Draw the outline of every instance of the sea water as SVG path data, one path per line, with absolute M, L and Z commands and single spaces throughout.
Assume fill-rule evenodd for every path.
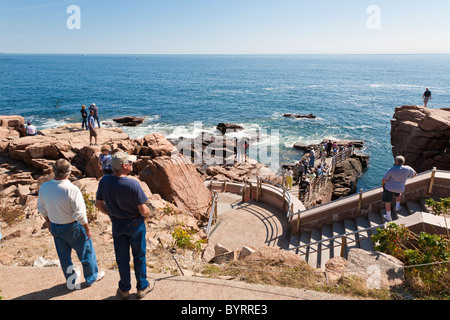
M 390 123 L 396 107 L 407 104 L 422 104 L 421 96 L 427 87 L 433 92 L 429 108 L 450 107 L 450 55 L 28 55 L 0 54 L 0 114 L 7 115 L 17 114 L 32 122 L 40 129 L 54 127 L 68 123 L 81 122 L 80 110 L 82 105 L 98 104 L 100 121 L 112 122 L 113 117 L 132 115 L 145 118 L 144 124 L 134 128 L 122 127 L 133 138 L 142 137 L 149 133 L 160 132 L 169 137 L 195 136 L 194 123 L 201 122 L 202 130 L 215 133 L 215 127 L 219 122 L 237 123 L 245 128 L 243 135 L 248 131 L 279 132 L 280 165 L 301 159 L 302 152 L 293 148 L 294 143 L 317 143 L 325 139 L 351 139 L 364 141 L 363 152 L 370 156 L 370 166 L 358 183 L 358 188 L 369 189 L 380 186 L 382 175 L 393 163 L 390 139 Z M 314 114 L 316 119 L 296 119 L 283 117 L 283 113 Z

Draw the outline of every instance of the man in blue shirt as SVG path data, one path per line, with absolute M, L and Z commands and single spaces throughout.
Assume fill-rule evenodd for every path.
M 148 199 L 138 181 L 127 177 L 127 176 L 133 169 L 133 163 L 136 159 L 136 156 L 129 155 L 124 152 L 117 152 L 112 156 L 111 163 L 113 174 L 103 176 L 99 183 L 96 198 L 96 207 L 100 209 L 103 213 L 108 214 L 112 222 L 112 230 L 116 260 L 119 270 L 120 277 L 118 293 L 123 299 L 127 299 L 131 288 L 130 269 L 130 246 L 133 255 L 134 269 L 137 282 L 137 296 L 139 300 L 154 288 L 154 282 L 150 285 L 147 279 L 146 260 L 146 231 L 145 220 L 150 216 L 150 210 L 145 204 Z
M 383 177 L 382 182 L 383 190 L 383 194 L 382 199 L 385 203 L 386 213 L 384 216 L 385 220 L 389 221 L 392 220 L 391 215 L 391 202 L 394 196 L 396 200 L 396 211 L 400 210 L 401 193 L 404 193 L 406 180 L 413 177 L 417 175 L 416 171 L 412 168 L 404 164 L 405 160 L 403 156 L 398 156 L 395 158 L 395 162 L 394 166 L 389 169 Z

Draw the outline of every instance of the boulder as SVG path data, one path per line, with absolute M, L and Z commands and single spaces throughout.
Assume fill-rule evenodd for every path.
M 216 128 L 223 134 L 231 132 L 234 132 L 239 131 L 245 129 L 241 126 L 236 124 L 224 123 L 219 123 Z
M 356 158 L 349 158 L 337 164 L 335 167 L 332 179 L 332 183 L 334 187 L 333 195 L 332 196 L 332 200 L 338 199 L 352 194 L 356 193 L 356 189 L 357 181 L 362 174 L 363 170 L 362 163 Z
M 411 166 L 418 172 L 422 172 L 430 170 L 434 167 L 443 170 L 450 170 L 450 109 L 446 108 L 440 109 L 430 109 L 415 105 L 405 105 L 395 109 L 395 112 L 391 121 L 391 136 L 392 152 L 393 156 L 402 155 L 405 157 L 405 163 Z
M 403 263 L 395 257 L 388 255 L 384 253 L 367 251 L 362 249 L 354 248 L 349 250 L 347 261 L 348 262 L 344 272 L 344 277 L 356 276 L 366 280 L 369 289 L 389 288 L 402 285 L 404 280 Z
M 273 247 L 261 247 L 255 252 L 246 257 L 245 260 L 250 262 L 252 261 L 256 262 L 267 261 L 271 261 L 277 264 L 284 264 L 293 267 L 297 267 L 301 264 L 304 266 L 305 262 L 303 258 L 291 251 L 288 251 Z
M 195 167 L 188 158 L 182 155 L 171 156 L 173 157 L 166 156 L 158 157 L 152 160 L 148 160 L 148 164 L 146 168 L 139 173 L 139 179 L 145 182 L 150 187 L 151 192 L 160 194 L 163 199 L 174 204 L 181 210 L 189 213 L 198 219 L 206 219 L 207 213 L 211 199 L 211 195 L 197 171 Z
M 150 155 L 154 157 L 163 156 L 170 156 L 174 152 L 177 150 L 162 134 L 158 133 L 152 133 L 154 134 L 149 134 L 144 137 L 143 140 L 144 141 L 143 146 L 147 146 L 149 151 Z
M 325 269 L 326 275 L 328 280 L 332 282 L 336 282 L 341 279 L 342 276 L 347 264 L 347 262 L 344 258 L 337 256 L 339 257 L 334 257 L 328 260 L 325 265 Z
M 136 126 L 141 124 L 145 121 L 143 120 L 145 119 L 131 116 L 124 116 L 126 117 L 121 117 L 113 118 L 113 121 L 122 125 L 123 126 Z

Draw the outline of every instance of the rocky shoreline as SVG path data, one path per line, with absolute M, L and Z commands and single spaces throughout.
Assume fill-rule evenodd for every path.
M 181 226 L 190 232 L 193 242 L 201 243 L 202 250 L 184 252 L 191 259 L 202 260 L 202 252 L 207 247 L 204 229 L 211 203 L 211 194 L 203 182 L 208 179 L 241 181 L 254 180 L 258 176 L 278 176 L 266 166 L 248 158 L 246 162 L 235 162 L 225 165 L 194 165 L 190 158 L 195 154 L 186 155 L 180 152 L 174 145 L 179 146 L 180 141 L 170 141 L 158 133 L 149 134 L 142 138 L 132 139 L 118 127 L 106 127 L 98 128 L 98 145 L 89 145 L 89 132 L 82 129 L 80 124 L 71 124 L 56 128 L 42 130 L 35 136 L 20 137 L 18 130 L 25 122 L 21 116 L 0 116 L 0 176 L 3 186 L 0 190 L 1 207 L 16 211 L 16 224 L 2 223 L 3 238 L 2 243 L 12 243 L 8 240 L 14 239 L 14 245 L 0 254 L 0 263 L 5 264 L 32 265 L 37 258 L 56 259 L 57 257 L 50 255 L 45 256 L 42 252 L 54 252 L 51 237 L 45 227 L 44 221 L 37 211 L 37 197 L 40 185 L 53 178 L 51 168 L 54 162 L 60 158 L 67 159 L 72 165 L 71 181 L 93 201 L 102 172 L 98 162 L 101 146 L 107 145 L 113 153 L 120 150 L 139 156 L 129 177 L 138 180 L 149 198 L 148 205 L 152 213 L 149 223 L 147 241 L 149 250 L 156 255 L 166 256 L 169 250 L 174 250 L 172 233 L 174 229 Z M 92 228 L 97 236 L 100 260 L 114 261 L 113 253 L 104 246 L 113 242 L 109 218 L 98 212 L 92 223 Z M 215 137 L 203 137 L 202 152 L 206 148 L 229 148 L 229 141 L 219 139 L 220 145 L 214 145 Z M 222 128 L 242 130 L 231 124 L 223 124 Z M 28 248 L 25 256 L 21 248 Z

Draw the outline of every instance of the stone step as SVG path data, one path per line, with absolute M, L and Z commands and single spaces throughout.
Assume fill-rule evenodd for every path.
M 338 235 L 345 234 L 344 224 L 339 222 L 334 222 L 332 226 L 333 232 L 333 237 Z M 333 257 L 336 257 L 341 256 L 341 248 L 342 240 L 343 239 L 339 238 L 334 239 Z M 346 253 L 344 250 L 344 257 L 346 257 Z
M 298 235 L 292 234 L 290 238 L 289 247 L 289 249 L 295 248 L 295 247 L 299 246 L 300 240 L 300 235 Z M 291 252 L 293 252 L 298 253 L 298 249 L 296 249 Z
M 330 241 L 326 241 L 322 242 L 321 260 L 321 264 L 320 265 L 321 269 L 325 269 L 325 265 L 328 260 L 333 257 L 333 252 L 332 248 L 334 240 L 328 240 Z M 322 240 L 328 239 L 332 237 L 333 235 L 332 227 L 330 226 L 326 226 L 322 227 Z
M 426 212 L 426 211 L 419 202 L 411 201 L 407 201 L 406 203 L 406 207 L 409 214 L 410 215 L 414 214 L 418 212 Z
M 311 267 L 316 268 L 320 267 L 321 259 L 321 251 L 320 253 L 321 247 L 321 243 L 317 244 L 314 244 L 310 246 L 310 251 L 308 255 L 308 263 Z M 311 231 L 311 237 L 310 242 L 314 242 L 319 241 L 323 238 L 322 237 L 321 231 L 315 229 Z
M 369 251 L 373 251 L 373 242 L 370 240 L 371 234 L 370 230 L 369 230 L 359 233 L 359 237 L 360 241 L 359 242 L 360 248 Z M 356 221 L 358 229 L 359 230 L 365 229 L 370 227 L 370 224 L 367 216 L 358 216 L 357 218 L 356 216 Z
M 352 234 L 348 236 L 347 237 L 347 250 L 349 250 L 353 248 L 359 248 L 359 241 L 358 243 L 359 238 L 358 234 Z M 348 234 L 352 232 L 357 231 L 357 227 L 355 221 L 356 220 L 349 219 L 345 219 L 344 221 L 345 233 Z
M 305 245 L 310 243 L 310 233 L 308 232 L 302 232 L 300 236 L 299 246 Z M 309 261 L 308 260 L 309 247 L 298 248 L 297 252 L 305 261 Z
M 395 214 L 396 214 L 398 219 L 403 218 L 409 216 L 409 213 L 406 207 L 405 206 L 401 206 L 399 211 L 395 210 Z

